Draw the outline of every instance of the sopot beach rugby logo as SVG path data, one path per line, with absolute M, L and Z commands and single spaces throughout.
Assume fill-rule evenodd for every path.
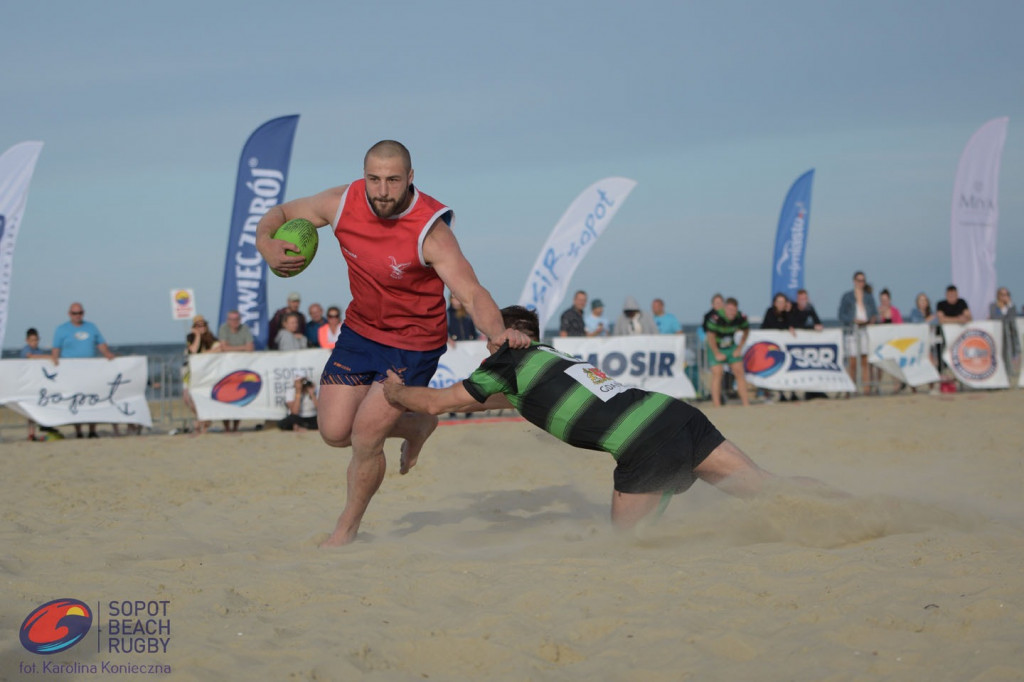
M 62 598 L 41 605 L 28 614 L 20 628 L 20 641 L 24 648 L 32 653 L 47 655 L 67 650 L 82 640 L 91 628 L 93 620 L 93 612 L 87 604 L 76 599 Z

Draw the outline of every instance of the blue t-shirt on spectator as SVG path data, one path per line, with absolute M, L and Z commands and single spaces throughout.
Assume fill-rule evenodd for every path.
M 80 326 L 76 326 L 67 321 L 56 328 L 53 346 L 60 350 L 60 358 L 90 358 L 98 356 L 97 345 L 107 343 L 96 325 L 84 320 Z
M 19 353 L 19 358 L 28 358 L 33 355 L 49 355 L 49 352 L 42 348 L 33 348 L 26 344 Z
M 658 328 L 659 333 L 664 334 L 673 334 L 681 332 L 681 326 L 675 315 L 671 313 L 666 313 L 660 316 L 655 316 L 654 320 Z

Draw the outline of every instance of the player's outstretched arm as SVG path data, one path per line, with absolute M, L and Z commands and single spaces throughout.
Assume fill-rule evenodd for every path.
M 480 403 L 474 399 L 460 382 L 443 389 L 434 389 L 426 387 L 413 387 L 405 386 L 397 374 L 390 370 L 383 385 L 385 396 L 391 404 L 411 411 L 435 415 L 451 412 L 472 412 L 493 409 L 504 409 L 512 407 L 501 393 L 490 396 L 486 402 Z

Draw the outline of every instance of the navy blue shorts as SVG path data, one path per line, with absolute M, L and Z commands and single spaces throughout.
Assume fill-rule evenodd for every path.
M 375 342 L 360 335 L 343 324 L 338 340 L 321 376 L 320 382 L 323 386 L 336 384 L 356 386 L 369 385 L 375 382 L 383 382 L 389 369 L 397 373 L 407 386 L 427 386 L 436 371 L 439 359 L 447 348 L 446 344 L 437 349 L 429 351 L 416 351 L 400 349 Z

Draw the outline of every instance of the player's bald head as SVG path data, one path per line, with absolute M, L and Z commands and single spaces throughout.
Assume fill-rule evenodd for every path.
M 373 145 L 366 153 L 364 157 L 364 170 L 370 157 L 382 159 L 392 159 L 396 158 L 401 159 L 407 172 L 411 169 L 411 156 L 407 148 L 400 142 L 393 140 L 382 140 Z

